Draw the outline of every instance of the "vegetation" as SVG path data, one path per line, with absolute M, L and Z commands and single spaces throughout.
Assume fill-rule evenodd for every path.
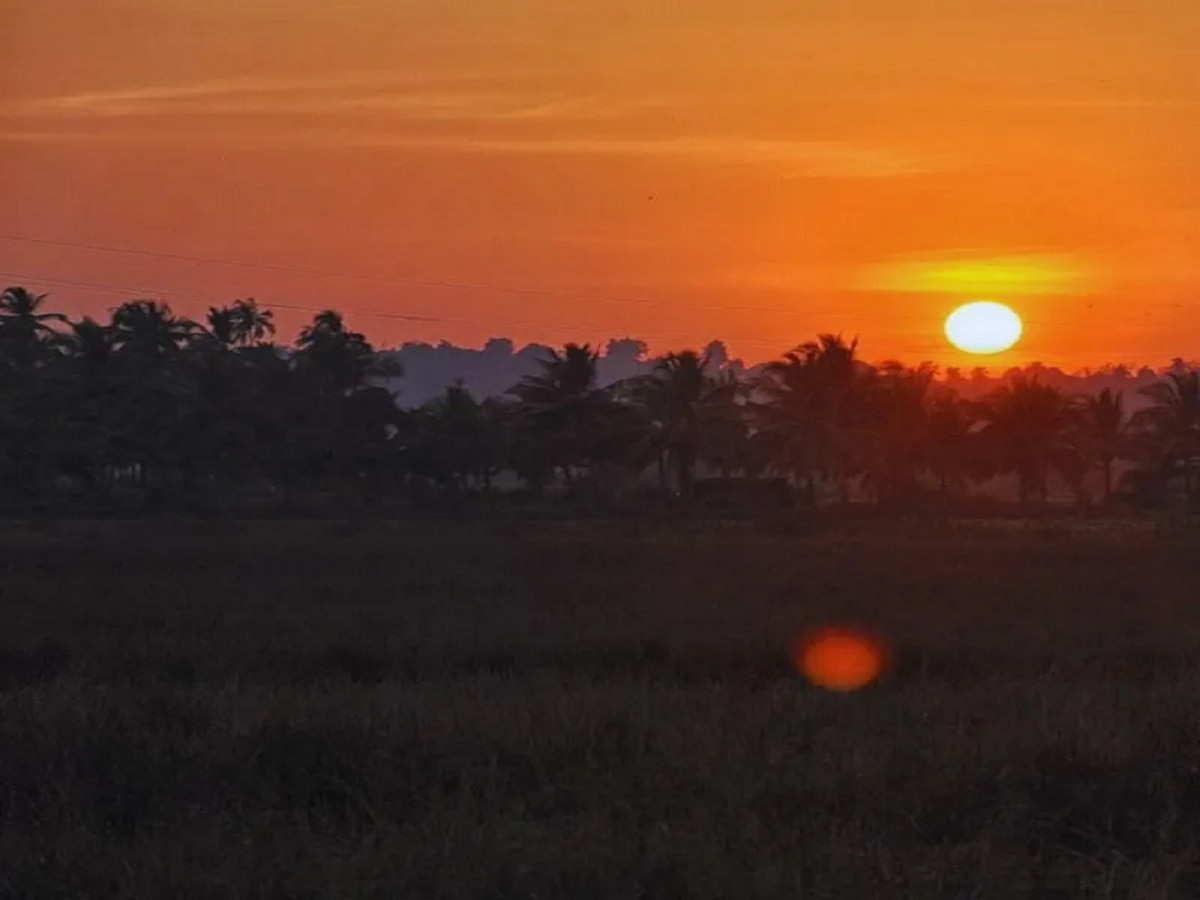
M 339 508 L 401 508 L 495 496 L 499 476 L 508 473 L 536 495 L 554 486 L 603 510 L 635 509 L 644 474 L 672 504 L 693 505 L 697 477 L 786 478 L 807 507 L 864 495 L 888 510 L 950 510 L 971 484 L 1004 475 L 1015 479 L 1015 498 L 1025 515 L 1048 506 L 1052 477 L 1068 489 L 1080 509 L 1121 492 L 1144 505 L 1170 505 L 1173 490 L 1190 509 L 1200 493 L 1200 380 L 1197 371 L 1178 366 L 1142 392 L 1149 405 L 1130 416 L 1119 393 L 1074 397 L 1033 377 L 1013 376 L 983 399 L 966 400 L 928 364 L 912 368 L 893 362 L 872 366 L 858 357 L 856 343 L 826 333 L 740 380 L 693 350 L 666 354 L 651 373 L 611 385 L 598 385 L 596 350 L 569 343 L 501 397 L 475 398 L 459 384 L 418 408 L 405 408 L 384 385 L 402 373 L 334 311 L 319 312 L 290 349 L 273 343 L 272 315 L 250 299 L 210 309 L 203 325 L 177 316 L 163 303 L 137 299 L 115 308 L 106 324 L 47 311 L 45 297 L 16 286 L 0 295 L 0 503 L 9 510 L 81 513 L 162 508 L 214 511 L 246 509 L 247 497 L 258 495 L 259 508 L 298 511 L 316 496 L 335 497 Z M 1128 470 L 1119 482 L 1113 471 L 1118 462 Z
M 960 511 L 970 485 L 1007 475 L 1023 513 L 1046 509 L 1056 480 L 1086 509 L 1092 483 L 1147 505 L 1200 495 L 1200 381 L 1186 366 L 1170 369 L 1133 412 L 1119 392 L 1076 398 L 1030 377 L 1012 377 L 986 397 L 964 398 L 931 367 L 865 363 L 854 342 L 823 334 L 743 379 L 690 350 L 665 355 L 648 375 L 602 386 L 593 348 L 567 344 L 503 396 L 476 398 L 458 383 L 430 402 L 407 408 L 386 387 L 399 372 L 333 310 L 318 314 L 290 348 L 275 344 L 271 312 L 243 299 L 191 323 L 154 300 L 123 304 L 104 322 L 67 320 L 30 291 L 11 287 L 0 299 L 0 501 L 12 520 L 0 536 L 0 897 L 493 898 L 1193 897 L 1200 893 L 1199 830 L 1188 810 L 1200 800 L 1196 594 L 1200 585 L 1190 534 L 1155 535 L 1136 521 L 976 523 L 855 516 L 846 499 L 867 496 L 885 512 Z M 808 627 L 859 623 L 886 637 L 895 663 L 878 684 L 845 697 L 811 689 L 795 673 L 788 651 Z M 421 518 L 390 513 L 507 504 L 504 478 L 569 514 L 548 525 L 529 515 Z M 822 514 L 656 520 L 654 503 L 694 510 L 738 492 L 760 505 L 830 507 Z M 286 519 L 324 499 L 355 515 L 340 521 Z M 579 509 L 639 513 L 628 520 L 581 521 Z M 158 510 L 152 521 L 111 522 L 102 515 Z M 187 513 L 244 513 L 213 522 Z
M 0 895 L 9 898 L 381 898 L 672 897 L 1189 898 L 1200 894 L 1199 823 L 1189 811 L 1200 798 L 1200 663 L 1199 571 L 1190 538 L 1161 539 L 1134 529 L 1073 535 L 1044 527 L 980 534 L 955 525 L 898 536 L 880 525 L 794 537 L 755 525 L 655 526 L 643 522 L 540 526 L 191 522 L 9 524 L 0 533 Z M 860 623 L 888 637 L 897 662 L 882 683 L 847 696 L 807 687 L 789 666 L 788 647 L 803 629 L 830 622 Z

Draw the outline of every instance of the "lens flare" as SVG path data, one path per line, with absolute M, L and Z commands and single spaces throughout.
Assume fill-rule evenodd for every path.
M 799 671 L 813 684 L 827 690 L 845 692 L 860 689 L 875 681 L 882 673 L 887 663 L 888 655 L 882 640 L 859 629 L 841 626 L 831 626 L 801 636 L 794 647 L 794 661 Z

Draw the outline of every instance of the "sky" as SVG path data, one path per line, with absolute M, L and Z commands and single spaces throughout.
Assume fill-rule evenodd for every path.
M 157 296 L 194 318 L 214 303 L 250 296 L 274 308 L 285 340 L 318 308 L 335 307 L 379 346 L 442 340 L 478 347 L 492 336 L 554 344 L 636 336 L 657 353 L 724 339 L 732 354 L 756 363 L 825 331 L 859 336 L 864 357 L 961 366 L 1153 364 L 1200 355 L 1200 177 L 1200 90 L 1188 54 L 1200 38 L 1200 5 L 1172 0 L 838 0 L 696 0 L 685 5 L 628 0 L 351 0 L 311 3 L 258 0 L 0 0 L 7 46 L 0 67 L 0 281 L 49 293 L 55 309 L 97 316 L 123 300 Z M 970 358 L 946 344 L 941 323 L 956 304 L 977 298 L 1009 301 L 1027 323 L 1022 343 L 1000 356 Z

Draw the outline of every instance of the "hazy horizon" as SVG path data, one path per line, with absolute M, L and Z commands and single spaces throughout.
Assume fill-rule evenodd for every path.
M 1055 4 L 972 0 L 952 6 L 876 0 L 830 4 L 714 0 L 675 10 L 616 0 L 564 5 L 532 0 L 458 8 L 429 0 L 359 0 L 334 7 L 299 8 L 272 0 L 121 0 L 102 8 L 84 0 L 0 0 L 11 43 L 2 71 L 0 178 L 10 215 L 0 237 L 0 269 L 8 281 L 50 291 L 67 312 L 95 314 L 134 294 L 160 297 L 194 318 L 215 300 L 252 295 L 266 306 L 339 307 L 353 321 L 385 313 L 371 332 L 378 343 L 442 339 L 476 346 L 495 333 L 547 344 L 634 332 L 657 352 L 721 335 L 738 358 L 764 359 L 800 333 L 860 333 L 867 356 L 971 366 L 940 334 L 944 315 L 965 299 L 1000 299 L 1016 306 L 1027 324 L 1025 339 L 997 364 L 1044 363 L 1072 368 L 1102 361 L 1154 361 L 1199 343 L 1200 268 L 1194 264 L 1200 185 L 1189 173 L 1200 142 L 1189 60 L 1200 30 L 1200 7 L 1157 0 L 1076 0 Z M 308 313 L 280 309 L 281 330 L 294 333 Z

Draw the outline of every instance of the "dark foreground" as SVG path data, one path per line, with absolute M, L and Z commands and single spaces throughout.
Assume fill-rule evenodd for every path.
M 579 525 L 485 528 L 387 525 L 145 523 L 0 530 L 0 896 L 7 898 L 777 898 L 1192 898 L 1200 895 L 1200 540 L 1129 534 L 788 535 L 729 528 L 688 532 Z M 789 670 L 787 646 L 801 628 L 853 620 L 881 629 L 895 644 L 898 665 L 884 683 L 850 696 L 808 688 Z

